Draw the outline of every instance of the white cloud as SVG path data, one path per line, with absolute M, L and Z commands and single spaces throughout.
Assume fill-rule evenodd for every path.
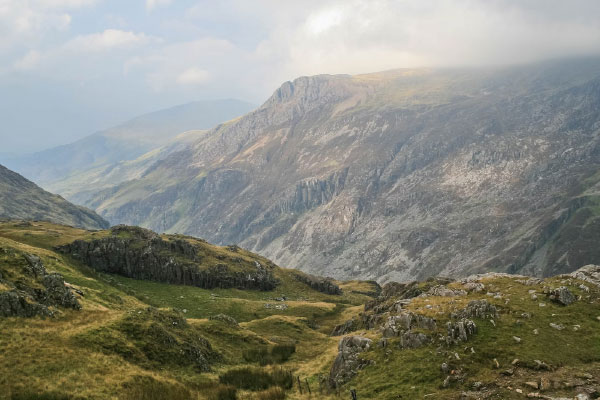
M 98 0 L 36 0 L 35 5 L 47 8 L 78 8 L 86 6 L 91 6 L 98 2 Z
M 39 51 L 31 50 L 24 56 L 20 59 L 15 62 L 14 67 L 17 70 L 31 70 L 38 66 L 41 61 L 43 55 Z
M 130 76 L 145 75 L 147 84 L 155 91 L 171 90 L 175 84 L 182 87 L 202 84 L 206 84 L 209 80 L 213 83 L 225 78 L 239 67 L 243 54 L 238 47 L 226 40 L 207 37 L 191 41 L 165 45 L 151 49 L 143 55 L 132 56 L 125 62 L 124 71 Z
M 130 31 L 126 31 L 114 29 L 108 29 L 99 33 L 78 36 L 72 39 L 64 45 L 64 48 L 70 50 L 95 52 L 96 51 L 103 51 L 117 48 L 130 47 L 148 42 L 151 39 L 146 35 L 142 33 L 135 33 Z
M 202 84 L 208 81 L 210 77 L 209 72 L 203 69 L 195 67 L 187 69 L 180 74 L 176 79 L 176 83 L 183 85 L 197 85 Z
M 146 0 L 146 9 L 151 12 L 154 8 L 162 6 L 167 6 L 171 4 L 173 0 Z

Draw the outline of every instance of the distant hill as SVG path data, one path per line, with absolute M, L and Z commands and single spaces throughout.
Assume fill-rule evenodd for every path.
M 72 143 L 32 154 L 18 156 L 0 155 L 0 162 L 47 189 L 55 191 L 53 185 L 69 177 L 83 173 L 92 168 L 106 168 L 123 161 L 132 160 L 150 151 L 165 145 L 183 132 L 198 129 L 208 129 L 220 123 L 247 113 L 254 108 L 253 104 L 233 99 L 224 100 L 198 101 L 143 115 L 112 128 L 98 132 Z
M 108 222 L 91 210 L 72 204 L 60 196 L 47 192 L 20 175 L 0 165 L 0 219 L 41 220 L 89 229 L 100 229 L 109 227 Z

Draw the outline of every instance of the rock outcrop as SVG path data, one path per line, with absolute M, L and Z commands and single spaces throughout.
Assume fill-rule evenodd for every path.
M 131 278 L 195 286 L 208 289 L 213 288 L 232 288 L 262 290 L 272 290 L 279 283 L 273 275 L 273 265 L 263 265 L 258 260 L 243 256 L 228 249 L 229 256 L 211 250 L 201 241 L 191 238 L 175 236 L 163 237 L 149 230 L 135 227 L 116 226 L 112 228 L 108 237 L 90 240 L 78 240 L 58 248 L 61 252 L 68 254 L 99 271 L 118 274 Z
M 587 265 L 571 273 L 570 276 L 574 278 L 582 280 L 593 284 L 600 287 L 600 265 Z
M 296 279 L 301 282 L 306 284 L 313 289 L 326 294 L 337 295 L 341 295 L 342 291 L 339 286 L 334 283 L 332 278 L 319 277 L 312 275 L 299 272 L 295 274 Z
M 478 300 L 473 300 L 469 302 L 467 306 L 463 309 L 457 312 L 452 314 L 452 318 L 460 319 L 471 318 L 480 318 L 482 319 L 489 318 L 493 319 L 498 318 L 498 312 L 497 307 L 490 303 L 484 299 Z
M 3 268 L 9 268 L 8 264 L 0 268 L 0 283 L 9 289 L 5 291 L 0 291 L 0 317 L 32 317 L 36 316 L 45 317 L 50 317 L 54 316 L 56 308 L 62 308 L 80 310 L 81 306 L 71 288 L 64 280 L 62 275 L 54 272 L 48 273 L 41 260 L 38 256 L 31 254 L 17 254 L 13 252 L 10 257 L 16 261 L 14 265 L 10 266 L 12 273 L 1 273 Z M 27 262 L 19 263 L 19 257 L 23 258 Z M 15 278 L 10 280 L 9 276 Z
M 447 322 L 447 333 L 446 340 L 447 344 L 456 344 L 460 342 L 464 342 L 468 341 L 469 337 L 473 335 L 477 332 L 477 327 L 475 323 L 469 319 L 460 319 L 462 320 Z
M 359 336 L 347 336 L 340 340 L 338 347 L 338 354 L 330 370 L 329 381 L 330 387 L 335 388 L 344 384 L 357 374 L 358 371 L 370 363 L 360 358 L 361 353 L 370 350 L 373 340 Z

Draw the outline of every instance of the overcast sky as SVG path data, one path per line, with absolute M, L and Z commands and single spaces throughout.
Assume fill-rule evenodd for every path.
M 596 0 L 388 0 L 213 0 L 0 0 L 0 153 L 31 151 L 69 142 L 139 114 L 195 100 L 225 98 L 237 98 L 260 104 L 284 81 L 303 75 L 323 73 L 362 73 L 402 67 L 445 66 L 519 63 L 560 56 L 596 53 L 600 52 L 600 1 Z

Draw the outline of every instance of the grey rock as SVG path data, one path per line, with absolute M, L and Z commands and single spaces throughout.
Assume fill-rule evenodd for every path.
M 428 294 L 434 296 L 452 297 L 455 296 L 466 296 L 467 294 L 468 293 L 464 290 L 456 289 L 449 288 L 443 285 L 438 285 L 429 289 Z
M 551 290 L 549 294 L 550 299 L 563 305 L 567 306 L 571 304 L 577 300 L 576 296 L 566 287 L 562 286 Z
M 470 301 L 466 307 L 458 312 L 452 313 L 451 318 L 477 318 L 486 319 L 490 318 L 497 319 L 499 314 L 496 306 L 490 303 L 484 299 L 474 300 Z
M 338 354 L 331 368 L 329 378 L 329 384 L 333 389 L 347 382 L 356 375 L 358 370 L 365 367 L 368 363 L 359 357 L 360 353 L 367 351 L 371 348 L 373 340 L 359 336 L 346 336 L 340 340 L 338 347 Z
M 474 335 L 477 331 L 477 326 L 472 320 L 464 318 L 458 321 L 452 321 L 447 323 L 447 333 L 446 340 L 447 344 L 455 344 L 461 342 L 466 342 L 470 336 Z
M 434 319 L 418 314 L 406 311 L 404 311 L 397 315 L 388 317 L 381 329 L 384 337 L 388 337 L 399 336 L 401 331 L 407 331 L 416 328 L 431 330 L 436 330 L 436 323 Z
M 420 332 L 407 331 L 403 333 L 400 337 L 399 348 L 406 349 L 410 348 L 412 349 L 422 347 L 430 342 L 430 338 L 426 335 Z
M 33 302 L 31 298 L 25 294 L 14 291 L 8 291 L 4 292 L 0 292 L 0 317 L 32 317 L 36 316 L 45 317 L 51 317 L 55 314 L 45 305 Z
M 330 335 L 331 336 L 339 336 L 344 335 L 350 333 L 359 329 L 360 325 L 359 321 L 355 319 L 350 319 L 341 324 L 335 326 L 333 330 Z
M 570 274 L 571 277 L 585 281 L 600 287 L 600 265 L 595 265 L 591 264 L 583 267 L 575 271 Z

